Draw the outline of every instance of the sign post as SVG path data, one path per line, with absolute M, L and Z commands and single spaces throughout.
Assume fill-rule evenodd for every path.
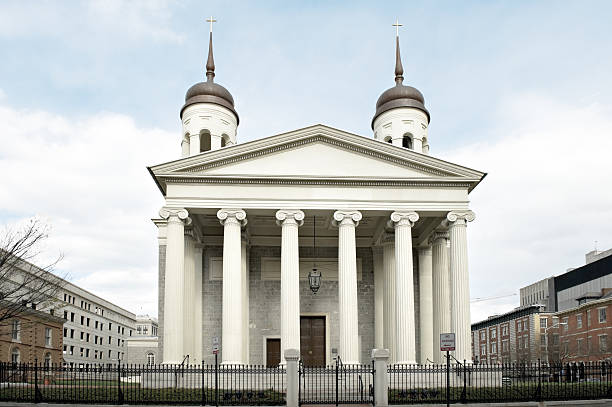
M 215 405 L 218 407 L 219 405 L 218 383 L 218 364 L 219 342 L 219 338 L 216 336 L 212 338 L 212 352 L 215 356 Z
M 455 333 L 441 333 L 440 336 L 440 351 L 446 351 L 446 391 L 447 407 L 449 406 L 450 402 L 450 356 L 449 352 L 455 350 Z

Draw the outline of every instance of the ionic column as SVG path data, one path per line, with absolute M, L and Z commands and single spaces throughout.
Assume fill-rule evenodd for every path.
M 249 302 L 250 304 L 249 276 L 248 251 L 249 241 L 247 233 L 243 231 L 241 241 L 241 281 L 243 300 L 243 322 L 242 320 L 243 328 L 243 357 L 242 359 L 245 364 L 249 364 L 249 345 L 250 341 L 249 322 Z
M 417 212 L 392 212 L 390 223 L 395 227 L 395 249 L 396 267 L 395 280 L 396 288 L 395 326 L 396 332 L 396 364 L 416 364 L 415 333 L 414 299 L 413 274 L 412 240 L 411 231 L 412 227 L 419 217 Z
M 449 260 L 447 244 L 448 240 L 448 232 L 434 232 L 430 239 L 432 246 L 432 252 L 433 272 L 432 281 L 433 299 L 433 361 L 438 364 L 443 362 L 442 355 L 440 351 L 440 333 L 451 333 L 450 312 L 450 277 Z
M 241 227 L 246 224 L 246 213 L 240 209 L 222 209 L 217 212 L 218 218 L 224 226 L 223 269 L 222 312 L 222 364 L 243 364 L 243 312 L 242 269 L 241 259 L 242 255 L 241 244 Z
M 281 364 L 285 364 L 285 350 L 292 349 L 300 350 L 300 307 L 299 284 L 299 253 L 298 228 L 303 224 L 304 214 L 301 210 L 280 210 L 276 212 L 277 224 L 282 227 L 281 232 L 281 324 Z
M 339 244 L 338 248 L 339 278 L 338 284 L 339 288 L 339 355 L 344 364 L 358 364 L 360 360 L 358 342 L 358 322 L 357 289 L 356 246 L 355 229 L 362 217 L 361 213 L 357 211 L 335 211 L 334 216 L 334 223 L 339 229 Z
M 432 248 L 430 244 L 429 246 L 419 248 L 418 252 L 419 260 L 419 300 L 420 304 L 419 309 L 419 319 L 420 323 L 419 327 L 420 339 L 420 364 L 432 363 L 433 359 L 434 348 L 433 347 L 433 306 L 432 271 Z
M 195 306 L 194 308 L 196 286 L 195 288 L 195 243 L 193 237 L 193 232 L 190 228 L 185 230 L 184 241 L 184 279 L 183 314 L 184 323 L 183 345 L 183 352 L 185 356 L 189 354 L 189 364 L 201 363 L 201 360 L 194 359 L 195 355 L 195 338 L 194 334 L 195 322 Z
M 187 210 L 180 208 L 164 208 L 159 211 L 160 217 L 167 220 L 166 252 L 165 269 L 164 300 L 163 358 L 163 364 L 174 364 L 181 363 L 183 359 L 184 305 L 183 301 L 184 289 L 184 225 L 190 223 Z
M 472 356 L 470 351 L 471 343 L 470 299 L 469 294 L 469 278 L 467 252 L 467 236 L 466 234 L 467 222 L 474 220 L 475 216 L 472 211 L 452 211 L 448 213 L 447 218 L 449 224 L 450 246 L 450 270 L 451 292 L 451 327 L 456 335 L 456 346 L 455 357 L 459 360 L 472 360 Z
M 373 257 L 374 279 L 374 289 L 375 335 L 375 344 L 374 342 L 375 349 L 384 349 L 384 310 L 385 292 L 384 294 L 385 279 L 383 259 L 383 248 L 379 246 L 372 247 Z
M 195 276 L 194 283 L 195 287 L 194 314 L 194 318 L 195 322 L 193 331 L 195 352 L 194 353 L 193 362 L 198 364 L 202 362 L 203 354 L 203 343 L 202 339 L 203 331 L 202 323 L 203 289 L 203 278 L 202 280 L 203 272 L 202 262 L 203 260 L 203 244 L 196 244 L 194 252 L 195 252 Z
M 200 153 L 200 135 L 198 134 L 192 134 L 190 135 L 189 136 L 189 149 L 190 147 L 189 155 L 192 156 Z
M 395 258 L 395 242 L 394 235 L 388 234 L 382 239 L 383 251 L 384 283 L 384 302 L 383 306 L 384 318 L 384 335 L 383 342 L 384 348 L 389 350 L 390 363 L 395 362 L 395 295 L 395 271 L 396 267 Z

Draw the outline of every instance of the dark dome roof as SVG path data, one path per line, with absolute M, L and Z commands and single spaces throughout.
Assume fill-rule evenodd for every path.
M 214 72 L 215 68 L 213 55 L 212 40 L 212 32 L 211 30 L 209 41 L 209 48 L 208 57 L 206 65 L 206 74 L 207 80 L 204 82 L 200 82 L 190 87 L 185 96 L 185 103 L 180 112 L 181 119 L 185 108 L 193 104 L 200 103 L 213 103 L 224 107 L 230 110 L 235 116 L 238 124 L 239 120 L 238 115 L 234 108 L 234 100 L 230 92 L 224 87 L 214 82 L 215 73 Z
M 429 121 L 430 115 L 424 105 L 424 98 L 421 92 L 416 88 L 400 83 L 382 93 L 376 104 L 376 112 L 372 121 L 372 126 L 376 118 L 383 113 L 394 108 L 405 107 L 411 107 L 424 111 Z
M 185 103 L 180 112 L 181 116 L 185 108 L 192 104 L 201 103 L 214 103 L 229 109 L 236 116 L 237 122 L 239 119 L 234 107 L 234 100 L 230 92 L 224 87 L 210 80 L 211 81 L 201 82 L 196 84 L 189 88 L 185 97 Z
M 421 92 L 415 88 L 403 84 L 403 68 L 401 62 L 399 47 L 399 37 L 396 37 L 396 57 L 395 76 L 396 86 L 388 89 L 381 94 L 376 104 L 376 111 L 372 121 L 372 129 L 374 126 L 374 122 L 378 116 L 385 112 L 395 108 L 406 107 L 416 108 L 424 112 L 427 116 L 428 122 L 430 119 L 430 115 L 424 104 L 424 98 Z

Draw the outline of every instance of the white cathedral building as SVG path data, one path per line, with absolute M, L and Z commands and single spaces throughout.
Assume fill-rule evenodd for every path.
M 466 227 L 475 217 L 469 206 L 469 194 L 486 174 L 430 156 L 429 114 L 420 91 L 404 84 L 398 37 L 396 45 L 395 85 L 380 95 L 372 121 L 373 137 L 353 134 L 321 124 L 238 144 L 239 119 L 231 93 L 215 81 L 211 31 L 205 81 L 190 87 L 180 112 L 182 157 L 148 168 L 166 201 L 154 222 L 159 229 L 159 338 L 163 363 L 210 363 L 213 337 L 219 338 L 221 363 L 279 365 L 285 349 L 299 349 L 304 365 L 324 365 L 339 356 L 344 364 L 369 362 L 372 348 L 389 348 L 392 363 L 440 363 L 439 333 L 455 332 L 457 340 L 456 359 L 471 360 L 470 312 Z M 308 277 L 321 273 L 320 288 L 314 293 Z

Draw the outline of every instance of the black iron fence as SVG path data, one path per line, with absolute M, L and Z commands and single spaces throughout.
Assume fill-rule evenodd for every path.
M 576 364 L 557 364 L 525 363 L 493 365 L 479 364 L 452 364 L 448 371 L 448 394 L 450 403 L 574 400 L 612 398 L 612 373 L 608 361 Z M 443 365 L 392 365 L 388 366 L 389 388 L 389 404 L 412 404 L 443 403 L 447 402 L 447 366 Z
M 286 371 L 280 368 L 267 368 L 263 366 L 221 365 L 138 365 L 123 364 L 89 365 L 82 367 L 68 367 L 53 365 L 0 363 L 0 401 L 115 404 L 158 404 L 162 403 L 212 405 L 279 405 L 285 403 L 286 385 Z
M 349 404 L 374 404 L 374 365 L 360 364 L 343 364 L 339 356 L 332 365 L 321 367 L 306 367 L 300 361 L 299 370 L 299 387 L 298 396 L 299 404 Z

